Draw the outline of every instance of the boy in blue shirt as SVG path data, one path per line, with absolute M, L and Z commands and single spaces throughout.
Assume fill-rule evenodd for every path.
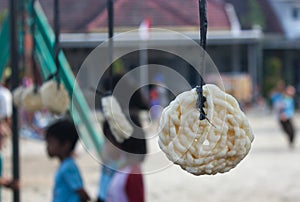
M 59 120 L 48 128 L 46 132 L 47 151 L 49 156 L 58 158 L 60 161 L 60 165 L 56 172 L 55 179 L 55 183 L 53 191 L 53 202 L 83 202 L 90 201 L 90 198 L 86 192 L 83 187 L 83 183 L 80 172 L 72 156 L 75 146 L 78 140 L 78 134 L 74 125 L 70 120 Z

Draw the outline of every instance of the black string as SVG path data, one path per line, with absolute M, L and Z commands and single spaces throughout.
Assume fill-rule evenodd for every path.
M 204 56 L 205 56 L 206 43 L 207 25 L 206 5 L 206 0 L 199 0 L 199 7 L 200 27 L 200 46 L 204 49 L 200 52 L 203 54 L 201 58 L 203 58 L 203 62 L 202 66 L 206 65 L 205 64 Z M 200 113 L 199 120 L 202 120 L 207 119 L 204 110 L 204 103 L 206 102 L 206 98 L 203 95 L 203 87 L 205 84 L 204 80 L 201 75 L 200 78 L 200 85 L 195 87 L 198 95 L 197 103 L 196 106 L 198 110 L 199 108 Z
M 112 64 L 110 65 L 109 74 L 110 79 L 109 82 L 109 91 L 112 92 L 113 88 L 113 67 L 112 63 L 113 57 L 113 41 L 114 29 L 113 31 L 114 25 L 114 0 L 107 0 L 108 18 L 108 22 L 109 46 L 109 64 Z
M 207 27 L 208 25 L 206 11 L 206 0 L 199 0 L 199 9 L 200 25 L 200 45 L 205 51 L 206 49 L 206 43 Z
M 32 46 L 31 58 L 32 62 L 33 77 L 34 87 L 34 93 L 37 93 L 38 89 L 38 84 L 37 71 L 37 65 L 35 59 L 35 50 L 36 44 L 34 36 L 35 36 L 35 31 L 36 27 L 35 26 L 36 20 L 36 16 L 34 10 L 34 8 L 35 0 L 33 0 L 32 3 L 32 11 L 31 28 Z
M 101 98 L 104 97 L 112 95 L 110 94 L 112 93 L 108 91 L 108 92 L 105 91 L 101 89 L 97 89 L 93 87 L 90 87 L 89 90 L 93 92 L 96 92 L 96 95 L 100 96 Z
M 54 0 L 54 30 L 55 34 L 54 51 L 54 55 L 55 63 L 57 70 L 56 74 L 53 75 L 56 76 L 57 81 L 58 85 L 58 89 L 60 85 L 60 65 L 59 60 L 60 46 L 59 41 L 60 27 L 59 18 L 60 20 L 59 5 L 59 0 Z

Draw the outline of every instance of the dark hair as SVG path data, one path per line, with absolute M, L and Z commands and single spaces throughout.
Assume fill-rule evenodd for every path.
M 110 130 L 109 124 L 106 120 L 103 124 L 103 130 L 104 134 L 108 140 L 118 148 L 125 152 L 127 152 L 135 156 L 139 161 L 143 161 L 147 152 L 147 148 L 144 129 L 142 129 L 141 124 L 139 117 L 139 112 L 142 110 L 148 110 L 150 109 L 148 101 L 145 98 L 142 92 L 141 88 L 137 88 L 137 86 L 134 82 L 134 80 L 127 79 L 123 80 L 122 87 L 124 91 L 116 93 L 114 96 L 118 101 L 123 112 L 134 126 L 134 130 L 132 136 L 121 143 L 117 142 L 115 138 Z M 108 76 L 102 79 L 99 84 L 102 91 L 106 92 L 113 91 L 120 80 L 123 78 L 124 74 L 116 74 L 111 78 Z M 124 96 L 127 97 L 128 91 L 130 92 L 134 91 L 130 98 L 129 103 L 125 103 Z M 129 109 L 125 108 L 129 105 Z M 100 109 L 102 107 L 100 103 Z
M 4 78 L 2 83 L 6 88 L 10 88 L 11 84 L 11 77 L 10 76 L 6 78 Z
M 103 124 L 103 132 L 106 138 L 115 146 L 121 150 L 125 152 L 129 153 L 133 155 L 136 155 L 136 157 L 139 161 L 143 161 L 147 152 L 147 148 L 144 130 L 140 127 L 139 120 L 135 115 L 134 118 L 136 120 L 132 120 L 133 122 L 138 123 L 136 127 L 135 125 L 133 133 L 130 138 L 124 140 L 124 142 L 120 143 L 116 140 L 111 131 L 109 125 L 108 121 L 105 120 Z
M 60 143 L 65 144 L 63 143 L 70 142 L 71 144 L 70 151 L 73 151 L 78 140 L 78 134 L 76 128 L 74 124 L 71 120 L 67 119 L 61 119 L 54 123 L 49 126 L 46 131 L 46 139 L 50 137 L 53 138 L 57 139 Z

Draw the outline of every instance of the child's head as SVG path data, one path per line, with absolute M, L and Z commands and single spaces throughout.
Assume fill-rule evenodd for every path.
M 46 131 L 46 138 L 48 155 L 51 157 L 62 157 L 70 155 L 73 151 L 78 140 L 78 135 L 77 131 L 73 122 L 67 119 L 63 119 L 56 122 L 49 126 Z
M 108 121 L 105 120 L 103 124 L 103 132 L 106 138 L 117 148 L 121 151 L 137 161 L 142 162 L 144 159 L 147 152 L 147 148 L 145 136 L 143 129 L 139 127 L 141 127 L 140 122 L 137 116 L 132 116 L 132 121 L 136 124 L 137 124 L 131 137 L 125 140 L 121 143 L 118 142 L 113 135 L 110 129 Z

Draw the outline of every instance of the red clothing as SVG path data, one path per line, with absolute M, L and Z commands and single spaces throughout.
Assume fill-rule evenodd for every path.
M 136 166 L 131 169 L 133 169 L 132 171 L 128 176 L 126 183 L 126 191 L 128 199 L 129 202 L 143 202 L 144 200 L 144 192 L 143 177 L 141 173 L 141 171 L 140 166 Z M 136 173 L 138 174 L 135 174 Z
M 140 165 L 136 165 L 132 166 L 129 166 L 122 169 L 116 173 L 114 175 L 112 180 L 108 191 L 107 202 L 144 202 L 145 200 L 144 193 L 143 174 L 142 176 Z

